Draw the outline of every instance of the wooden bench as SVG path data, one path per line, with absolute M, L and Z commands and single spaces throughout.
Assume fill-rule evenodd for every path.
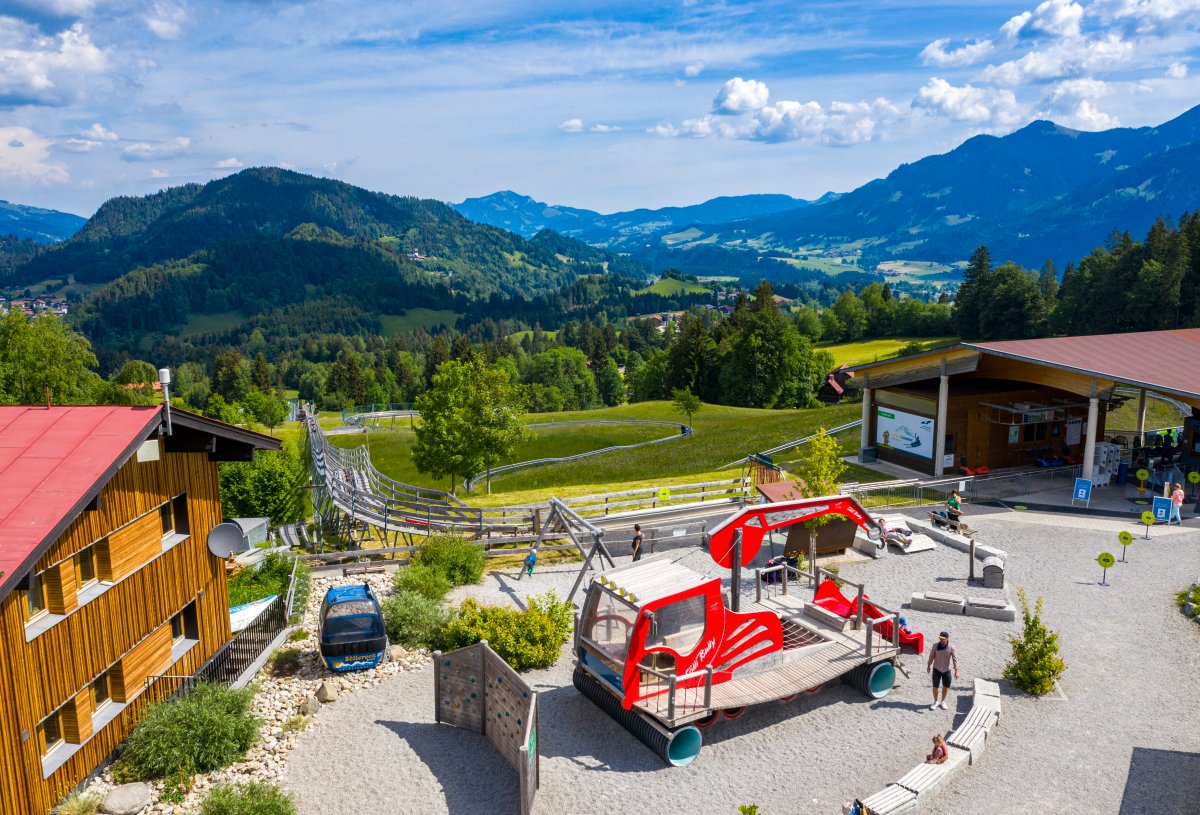
M 898 815 L 915 810 L 917 805 L 917 794 L 896 784 L 891 784 L 873 795 L 862 800 L 867 815 Z
M 348 577 L 352 575 L 382 573 L 386 571 L 385 567 L 380 565 L 362 565 L 358 566 L 348 566 L 342 568 L 343 577 Z
M 969 537 L 975 533 L 965 522 L 960 520 L 956 521 L 941 515 L 931 510 L 928 514 L 930 521 L 935 526 L 944 526 L 957 533 L 964 536 Z
M 989 731 L 998 718 L 997 712 L 989 707 L 981 705 L 973 705 L 964 722 L 946 738 L 947 743 L 970 752 L 970 764 L 976 763 L 983 751 Z
M 851 622 L 851 618 L 845 618 L 825 608 L 814 603 L 809 602 L 804 604 L 804 614 L 829 626 L 839 631 L 844 632 L 846 628 Z
M 984 707 L 994 711 L 998 720 L 1001 715 L 1001 709 L 1000 688 L 997 682 L 976 678 L 974 682 L 974 696 L 973 707 Z

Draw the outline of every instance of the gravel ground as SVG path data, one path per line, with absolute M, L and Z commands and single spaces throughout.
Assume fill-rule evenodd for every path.
M 1025 513 L 972 511 L 979 541 L 1009 551 L 1007 594 L 1015 601 L 1018 587 L 1046 597 L 1045 621 L 1060 634 L 1067 666 L 1059 694 L 1029 699 L 1003 681 L 1005 712 L 980 763 L 958 775 L 925 812 L 935 815 L 1017 815 L 1021 813 L 1193 813 L 1200 768 L 1200 736 L 1192 704 L 1200 692 L 1200 627 L 1186 621 L 1173 605 L 1173 594 L 1200 575 L 1200 530 L 1161 530 L 1131 546 L 1130 561 L 1109 571 L 1110 588 L 1098 586 L 1097 552 L 1120 550 L 1111 533 L 1075 528 L 1071 516 L 1037 520 Z M 924 659 L 909 654 L 903 661 L 910 673 L 887 698 L 872 703 L 846 685 L 834 684 L 815 694 L 751 708 L 738 720 L 721 720 L 704 733 L 705 747 L 691 767 L 671 769 L 573 688 L 569 653 L 553 668 L 526 675 L 540 697 L 541 784 L 534 813 L 635 812 L 736 813 L 738 804 L 757 803 L 764 815 L 829 815 L 855 796 L 866 797 L 921 762 L 933 733 L 950 731 L 969 707 L 972 678 L 998 679 L 1010 652 L 1007 639 L 1021 624 L 907 611 L 910 625 L 930 638 L 947 627 L 959 652 L 962 678 L 953 688 L 951 711 L 930 711 Z M 477 734 L 433 724 L 432 670 L 427 664 L 323 707 L 290 756 L 284 783 L 297 797 L 302 815 L 336 812 L 489 814 L 518 811 L 516 776 Z M 965 592 L 966 554 L 941 546 L 933 552 L 842 565 L 843 576 L 866 582 L 869 594 L 890 608 L 905 603 L 914 590 Z M 516 571 L 489 574 L 482 585 L 455 590 L 455 596 L 522 603 L 524 596 L 554 588 L 564 597 L 577 573 L 578 565 L 540 567 L 532 579 L 516 580 Z M 668 553 L 699 571 L 718 573 L 705 553 L 686 549 Z

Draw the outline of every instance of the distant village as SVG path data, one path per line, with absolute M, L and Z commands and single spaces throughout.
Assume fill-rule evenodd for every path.
M 23 311 L 27 316 L 32 316 L 45 313 L 49 313 L 65 317 L 68 313 L 68 303 L 64 300 L 57 300 L 49 298 L 28 298 L 10 299 L 0 295 L 0 315 L 7 315 L 11 310 L 16 309 Z

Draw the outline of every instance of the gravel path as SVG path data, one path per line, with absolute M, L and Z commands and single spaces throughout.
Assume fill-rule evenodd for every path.
M 1173 606 L 1173 594 L 1200 575 L 1200 530 L 1157 530 L 1131 547 L 1129 562 L 1109 571 L 1110 587 L 1100 587 L 1096 553 L 1120 550 L 1111 532 L 1076 529 L 1026 513 L 975 511 L 971 519 L 981 541 L 1009 551 L 1007 594 L 1015 601 L 1017 587 L 1046 598 L 1045 620 L 1060 636 L 1067 670 L 1059 694 L 1030 700 L 1003 682 L 1005 713 L 980 764 L 958 775 L 925 812 L 931 815 L 1012 815 L 1055 812 L 1174 815 L 1195 811 L 1196 778 L 1200 778 L 1200 736 L 1192 702 L 1200 696 L 1200 627 L 1186 621 Z M 928 637 L 947 627 L 960 654 L 962 677 L 953 690 L 951 711 L 930 711 L 924 659 L 909 655 L 903 661 L 911 674 L 886 698 L 872 703 L 847 686 L 834 684 L 813 695 L 751 708 L 738 720 L 722 720 L 704 733 L 705 747 L 691 767 L 671 769 L 573 688 L 569 653 L 553 668 L 526 675 L 541 694 L 541 783 L 535 813 L 633 812 L 736 813 L 738 804 L 757 803 L 764 815 L 830 815 L 845 801 L 877 791 L 921 761 L 934 732 L 946 732 L 963 717 L 974 677 L 998 679 L 1009 654 L 1007 636 L 1020 631 L 1017 624 L 907 611 L 910 624 Z M 428 664 L 324 707 L 291 754 L 284 785 L 297 795 L 302 815 L 336 812 L 488 814 L 518 812 L 515 775 L 479 735 L 433 724 L 432 672 Z M 870 595 L 891 608 L 906 602 L 911 592 L 930 589 L 965 593 L 966 554 L 942 546 L 931 552 L 844 565 L 843 575 L 866 582 Z M 579 566 L 540 567 L 534 577 L 516 581 L 514 572 L 489 574 L 482 585 L 455 590 L 454 600 L 471 594 L 492 602 L 513 601 L 553 588 L 565 597 Z M 682 549 L 669 555 L 700 571 L 717 573 L 705 553 Z

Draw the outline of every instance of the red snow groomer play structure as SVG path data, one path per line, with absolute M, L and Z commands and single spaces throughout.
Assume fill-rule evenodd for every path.
M 853 497 L 842 495 L 746 507 L 713 529 L 708 540 L 714 562 L 731 569 L 730 603 L 723 596 L 720 576 L 707 577 L 662 556 L 610 569 L 596 576 L 590 584 L 575 631 L 575 686 L 672 766 L 686 766 L 696 757 L 703 742 L 699 728 L 709 726 L 721 712 L 732 719 L 752 704 L 787 699 L 801 691 L 814 691 L 839 676 L 871 698 L 883 698 L 894 686 L 895 664 L 901 645 L 897 614 L 868 601 L 862 585 L 841 579 L 856 592 L 849 599 L 832 580 L 833 575 L 818 567 L 813 575 L 784 564 L 754 571 L 755 601 L 742 603 L 740 588 L 741 569 L 755 559 L 766 532 L 834 513 L 851 519 L 877 540 L 880 528 Z M 921 635 L 905 635 L 906 643 L 922 651 Z

